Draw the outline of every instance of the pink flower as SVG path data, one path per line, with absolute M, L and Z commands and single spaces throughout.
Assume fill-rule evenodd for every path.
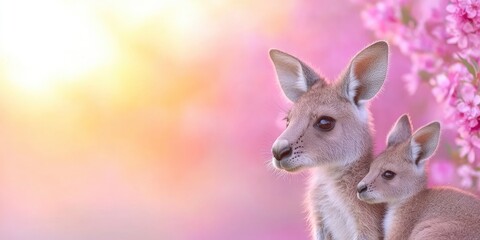
M 464 83 L 461 88 L 461 93 L 457 102 L 456 107 L 459 113 L 459 120 L 464 123 L 467 129 L 472 129 L 477 127 L 478 123 L 478 118 L 480 115 L 480 109 L 478 105 L 480 104 L 480 97 L 477 93 L 478 89 L 469 83 Z
M 463 102 L 459 102 L 457 106 L 458 110 L 463 113 L 474 117 L 478 116 L 479 111 L 478 106 L 479 103 L 480 105 L 480 96 L 478 95 L 477 94 L 477 90 L 473 85 L 469 84 L 463 84 L 461 95 L 463 99 Z
M 385 38 L 393 42 L 402 42 L 401 38 L 404 36 L 407 29 L 402 23 L 401 18 L 401 9 L 402 1 L 389 0 L 387 1 L 380 1 L 370 5 L 363 11 L 361 15 L 364 22 L 365 27 L 374 31 L 375 35 L 380 38 Z
M 469 163 L 473 164 L 475 161 L 475 152 L 474 148 L 480 148 L 480 139 L 477 135 L 473 135 L 473 136 L 467 131 L 461 128 L 458 139 L 455 139 L 455 143 L 460 147 L 460 157 L 466 157 Z
M 391 31 L 391 25 L 399 23 L 399 19 L 397 15 L 393 4 L 388 3 L 384 2 L 377 2 L 376 4 L 372 5 L 363 12 L 362 13 L 362 17 L 364 21 L 365 26 L 370 29 L 374 30 L 376 34 L 381 35 L 388 31 Z
M 460 183 L 462 187 L 469 188 L 473 186 L 473 181 L 472 177 L 479 177 L 480 175 L 480 173 L 476 171 L 469 165 L 466 164 L 461 166 L 457 169 L 457 174 L 462 178 L 461 183 Z
M 448 43 L 453 44 L 457 44 L 459 48 L 464 49 L 470 46 L 472 47 L 476 47 L 480 46 L 480 0 L 455 0 L 445 8 L 449 14 L 446 17 L 447 22 L 446 27 L 446 31 L 451 37 L 448 41 Z
M 404 75 L 403 78 L 407 85 L 407 91 L 411 94 L 415 93 L 419 83 L 421 80 L 422 73 L 424 77 L 433 76 L 441 68 L 443 61 L 442 59 L 435 55 L 430 53 L 417 53 L 413 52 L 415 53 L 410 53 L 412 64 L 410 72 Z M 449 83 L 447 87 L 451 85 Z
M 441 102 L 445 100 L 447 96 L 451 89 L 450 87 L 451 83 L 450 79 L 445 75 L 447 74 L 440 74 L 433 80 L 433 84 L 434 86 L 432 90 L 433 95 L 434 95 L 437 102 Z
M 431 80 L 430 83 L 433 87 L 432 92 L 438 102 L 444 102 L 451 103 L 456 101 L 454 100 L 452 101 L 453 96 L 458 83 L 460 81 L 465 78 L 467 78 L 469 74 L 463 65 L 458 63 L 449 67 L 446 73 L 441 73 Z

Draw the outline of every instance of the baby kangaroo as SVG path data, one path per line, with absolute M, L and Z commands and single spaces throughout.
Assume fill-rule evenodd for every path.
M 276 168 L 289 172 L 312 169 L 312 179 L 309 186 L 308 201 L 311 225 L 314 239 L 350 239 L 378 239 L 382 237 L 380 225 L 384 210 L 383 204 L 371 205 L 356 199 L 356 185 L 368 171 L 368 167 L 373 159 L 371 125 L 368 103 L 381 88 L 387 74 L 388 58 L 388 46 L 386 42 L 380 41 L 370 45 L 361 51 L 353 58 L 343 74 L 335 81 L 330 82 L 321 77 L 309 66 L 295 57 L 278 50 L 270 50 L 270 56 L 275 67 L 280 85 L 286 95 L 294 104 L 287 117 L 287 127 L 274 143 L 272 149 L 273 156 L 272 163 Z
M 360 200 L 370 203 L 387 203 L 387 210 L 383 223 L 385 238 L 389 240 L 396 239 L 480 239 L 480 201 L 476 196 L 453 188 L 442 187 L 427 189 L 427 176 L 425 170 L 426 162 L 435 152 L 439 142 L 440 132 L 440 124 L 436 121 L 421 128 L 412 134 L 412 129 L 409 117 L 403 114 L 397 121 L 387 138 L 387 149 L 376 158 L 371 164 L 369 172 L 357 186 L 358 193 L 357 195 Z

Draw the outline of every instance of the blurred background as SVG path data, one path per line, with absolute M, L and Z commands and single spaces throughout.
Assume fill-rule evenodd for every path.
M 277 48 L 295 55 L 309 63 L 328 79 L 335 79 L 356 52 L 376 39 L 363 27 L 358 6 L 346 0 L 292 1 L 146 0 L 142 1 L 126 0 L 75 1 L 67 0 L 0 0 L 0 239 L 176 239 L 309 239 L 303 203 L 307 173 L 289 175 L 274 171 L 269 165 L 271 144 L 285 127 L 282 118 L 291 105 L 280 91 L 268 53 L 269 48 Z M 408 61 L 392 47 L 389 75 L 383 90 L 371 106 L 376 130 L 376 153 L 384 148 L 386 134 L 396 119 L 404 112 L 410 113 L 415 128 L 441 117 L 442 112 L 427 87 L 420 85 L 416 94 L 409 97 L 400 76 L 409 70 Z M 444 131 L 439 151 L 432 163 L 431 184 L 458 185 L 458 179 L 448 160 L 454 133 Z

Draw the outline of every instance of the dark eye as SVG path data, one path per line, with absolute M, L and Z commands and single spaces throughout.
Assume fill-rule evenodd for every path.
M 328 116 L 321 116 L 314 125 L 314 127 L 322 131 L 330 131 L 334 128 L 336 120 Z
M 388 170 L 382 173 L 382 177 L 387 180 L 389 180 L 393 179 L 396 175 L 397 174 L 391 171 Z

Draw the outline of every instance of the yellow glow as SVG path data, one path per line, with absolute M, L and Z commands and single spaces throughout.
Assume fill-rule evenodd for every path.
M 208 5 L 215 6 L 214 1 L 199 2 L 191 0 L 145 0 L 140 3 L 135 0 L 91 0 L 79 1 L 57 0 L 0 0 L 0 55 L 3 59 L 6 79 L 14 92 L 30 95 L 41 96 L 45 100 L 47 95 L 51 97 L 53 92 L 78 81 L 88 81 L 91 72 L 113 77 L 120 61 L 129 66 L 136 64 L 131 57 L 131 51 L 124 43 L 137 42 L 150 44 L 173 61 L 186 62 L 205 51 L 206 45 L 211 44 L 214 35 L 218 34 L 214 28 L 207 28 L 212 22 Z M 111 83 L 119 79 L 101 79 Z M 126 69 L 122 67 L 122 71 L 136 71 L 136 69 Z
M 149 34 L 148 36 L 159 41 L 163 46 L 167 45 L 166 50 L 167 54 L 171 52 L 175 55 L 184 58 L 195 53 L 191 52 L 199 48 L 204 48 L 202 42 L 213 34 L 214 30 L 206 26 L 212 26 L 211 17 L 207 11 L 208 9 L 212 9 L 213 1 L 177 0 L 145 0 L 140 3 L 136 0 L 116 0 L 114 6 L 113 11 L 119 16 L 118 20 L 121 21 L 123 28 L 134 31 L 141 29 L 146 22 L 150 23 L 149 28 L 147 33 L 143 32 L 139 34 Z
M 96 17 L 80 6 L 75 6 L 71 3 L 52 0 L 39 1 L 35 0 L 18 0 L 14 1 L 0 1 L 0 52 L 6 59 L 7 78 L 13 86 L 29 93 L 47 93 L 62 85 L 66 84 L 95 69 L 111 62 L 115 52 L 114 42 L 107 34 Z

